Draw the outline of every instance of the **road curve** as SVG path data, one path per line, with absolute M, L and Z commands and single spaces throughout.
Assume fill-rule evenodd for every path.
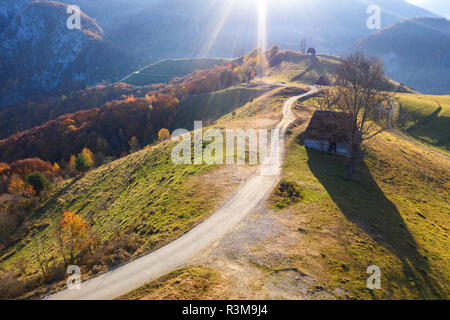
M 243 183 L 231 199 L 203 222 L 181 237 L 165 246 L 157 250 L 116 269 L 82 283 L 79 290 L 75 289 L 71 290 L 67 289 L 47 297 L 48 300 L 107 300 L 115 298 L 184 265 L 192 258 L 221 238 L 256 208 L 259 202 L 265 198 L 279 181 L 281 174 L 281 157 L 276 157 L 275 161 L 271 161 L 262 165 L 259 172 Z M 284 155 L 284 138 L 286 129 L 295 119 L 291 106 L 299 99 L 316 93 L 318 89 L 314 87 L 309 91 L 302 95 L 292 97 L 285 102 L 283 108 L 283 117 L 277 127 L 280 131 L 280 154 Z

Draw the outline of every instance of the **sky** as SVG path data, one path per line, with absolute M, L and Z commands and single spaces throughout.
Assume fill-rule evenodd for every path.
M 408 0 L 406 1 L 415 5 L 423 8 L 430 11 L 442 16 L 448 19 L 450 19 L 450 0 Z

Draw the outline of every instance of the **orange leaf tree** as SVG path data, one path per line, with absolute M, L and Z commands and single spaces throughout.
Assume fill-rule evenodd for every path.
M 158 136 L 158 141 L 164 141 L 170 139 L 171 136 L 169 130 L 165 128 L 163 128 L 159 131 Z
M 68 264 L 68 260 L 71 264 L 75 264 L 75 261 L 78 254 L 87 244 L 89 240 L 88 234 L 90 229 L 89 225 L 83 218 L 76 214 L 71 211 L 65 211 L 62 219 L 59 224 L 59 227 L 56 232 L 61 253 L 62 256 L 66 265 Z M 68 251 L 69 255 L 69 260 L 66 257 L 65 251 Z

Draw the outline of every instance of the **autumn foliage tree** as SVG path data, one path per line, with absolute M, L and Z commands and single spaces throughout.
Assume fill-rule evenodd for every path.
M 50 182 L 46 176 L 39 172 L 35 172 L 29 175 L 28 175 L 25 182 L 35 190 L 37 194 L 41 194 L 44 191 L 50 188 Z
M 21 193 L 24 191 L 25 185 L 24 181 L 19 176 L 15 174 L 10 179 L 9 185 L 8 188 L 8 192 L 12 194 L 16 194 Z
M 71 174 L 75 170 L 73 156 L 84 148 L 88 148 L 101 159 L 108 157 L 117 157 L 127 153 L 130 147 L 128 143 L 133 136 L 143 145 L 151 144 L 157 140 L 159 129 L 172 127 L 180 113 L 178 107 L 181 100 L 193 95 L 204 94 L 224 89 L 244 81 L 248 81 L 265 68 L 265 54 L 260 50 L 255 50 L 245 58 L 242 66 L 235 62 L 194 72 L 183 77 L 176 77 L 168 84 L 161 84 L 146 86 L 117 85 L 105 87 L 90 88 L 84 92 L 79 92 L 64 99 L 59 97 L 47 102 L 52 106 L 47 108 L 45 102 L 39 101 L 39 110 L 44 110 L 48 113 L 60 115 L 45 123 L 32 121 L 32 118 L 27 111 L 27 130 L 16 133 L 0 141 L 0 161 L 10 162 L 30 157 L 38 157 L 52 162 L 69 163 L 67 167 L 63 165 L 63 172 Z M 61 114 L 62 110 L 69 110 L 74 113 Z M 41 125 L 32 127 L 35 122 Z
M 162 128 L 158 133 L 158 141 L 164 141 L 170 139 L 171 136 L 169 130 L 165 128 Z
M 241 82 L 250 82 L 255 76 L 263 74 L 266 69 L 267 69 L 268 65 L 266 54 L 259 48 L 254 48 L 249 54 L 245 56 L 242 64 L 235 69 L 239 76 Z M 275 47 L 269 54 L 276 55 L 279 51 L 278 52 Z
M 92 153 L 89 149 L 85 148 L 84 148 L 82 152 L 76 157 L 75 162 L 75 166 L 76 170 L 82 173 L 84 173 L 88 171 L 93 167 L 94 163 L 94 157 Z
M 8 192 L 15 194 L 19 194 L 23 191 L 25 186 L 24 181 L 31 173 L 39 172 L 48 179 L 51 180 L 59 176 L 59 172 L 54 170 L 54 166 L 50 163 L 37 158 L 32 158 L 30 159 L 19 160 L 10 164 L 0 163 L 0 193 Z
M 71 211 L 65 211 L 62 219 L 55 233 L 58 243 L 61 255 L 66 266 L 70 264 L 75 264 L 80 252 L 89 244 L 89 232 L 90 226 L 83 218 Z
M 138 139 L 134 136 L 130 139 L 129 143 L 130 149 L 130 153 L 133 153 L 139 151 L 140 147 Z
M 109 85 L 99 85 L 76 91 L 67 96 L 54 96 L 46 94 L 31 101 L 23 101 L 12 104 L 0 110 L 0 123 L 6 123 L 9 125 L 0 126 L 0 139 L 5 138 L 15 133 L 27 130 L 36 126 L 40 126 L 50 120 L 56 119 L 62 115 L 90 109 L 94 106 L 100 106 L 105 104 L 106 102 L 121 99 L 122 96 L 128 96 L 143 97 L 148 91 L 157 90 L 161 85 L 138 86 L 122 83 L 114 83 Z

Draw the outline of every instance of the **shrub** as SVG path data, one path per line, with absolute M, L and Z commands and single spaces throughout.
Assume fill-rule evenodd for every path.
M 50 188 L 50 182 L 47 178 L 46 176 L 39 172 L 35 172 L 30 174 L 26 177 L 26 183 L 31 186 L 33 187 L 37 194 L 40 194 L 41 192 Z
M 110 268 L 119 265 L 128 260 L 137 250 L 142 244 L 140 240 L 134 235 L 121 233 L 112 239 L 106 241 L 96 248 L 87 258 L 84 262 L 87 268 L 93 271 L 93 273 L 98 273 L 102 268 L 102 266 Z
M 129 143 L 130 149 L 130 153 L 134 153 L 138 151 L 139 151 L 140 147 L 138 139 L 134 136 L 130 139 Z
M 93 164 L 93 162 L 86 153 L 82 152 L 77 157 L 75 161 L 75 167 L 77 171 L 84 173 L 88 171 L 92 168 Z
M 170 139 L 171 136 L 169 130 L 165 128 L 162 128 L 158 133 L 158 141 L 164 141 Z
M 276 208 L 283 209 L 293 204 L 300 202 L 303 198 L 303 191 L 301 187 L 296 183 L 287 179 L 283 179 L 277 187 L 273 197 L 273 201 Z
M 25 283 L 16 276 L 18 275 L 11 271 L 0 274 L 0 299 L 13 299 L 25 293 Z

